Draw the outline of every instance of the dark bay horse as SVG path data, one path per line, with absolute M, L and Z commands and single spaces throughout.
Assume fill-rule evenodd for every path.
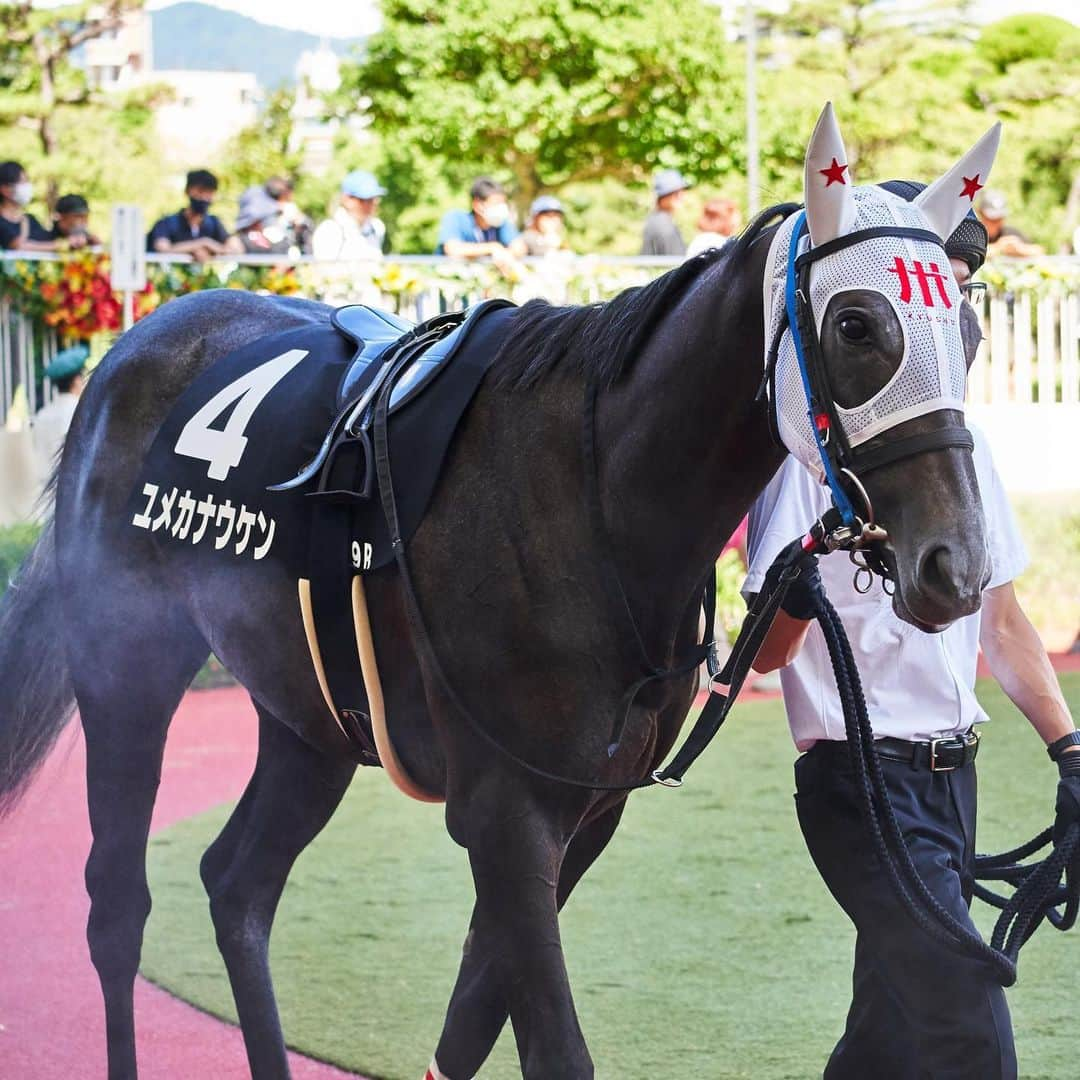
M 551 772 L 613 784 L 645 777 L 672 747 L 696 691 L 695 674 L 648 687 L 634 704 L 616 755 L 605 752 L 621 696 L 641 672 L 602 583 L 601 552 L 584 506 L 581 419 L 584 380 L 599 383 L 597 443 L 603 514 L 627 596 L 651 657 L 671 665 L 697 641 L 700 585 L 725 541 L 782 460 L 758 393 L 764 352 L 761 279 L 776 213 L 767 213 L 727 246 L 600 306 L 560 308 L 531 303 L 513 317 L 511 335 L 463 421 L 432 504 L 410 547 L 415 583 L 438 657 L 468 709 L 515 754 Z M 261 1080 L 289 1075 L 267 958 L 272 919 L 290 867 L 335 811 L 355 770 L 355 750 L 327 715 L 296 606 L 296 583 L 263 563 L 238 563 L 196 576 L 128 524 L 124 509 L 147 449 L 175 399 L 214 360 L 272 331 L 328 320 L 330 309 L 318 303 L 218 291 L 176 300 L 122 336 L 87 385 L 58 467 L 54 516 L 0 608 L 0 799 L 11 805 L 78 704 L 86 741 L 92 848 L 85 873 L 91 904 L 87 939 L 104 994 L 110 1078 L 136 1077 L 133 989 L 149 902 L 144 855 L 167 729 L 180 697 L 212 649 L 250 693 L 259 716 L 259 749 L 253 777 L 226 826 L 200 863 L 218 943 L 231 981 L 253 1075 Z M 528 1078 L 589 1078 L 594 1070 L 577 1020 L 560 943 L 558 912 L 618 825 L 626 795 L 571 787 L 526 774 L 475 734 L 450 705 L 410 632 L 397 572 L 389 567 L 368 577 L 367 592 L 391 731 L 402 763 L 423 787 L 446 796 L 446 829 L 468 851 L 477 898 L 431 1075 L 463 1080 L 477 1073 L 509 1016 Z M 954 448 L 926 452 L 878 469 L 866 483 L 889 539 L 902 614 L 923 625 L 940 626 L 977 608 L 986 558 L 979 498 L 970 453 Z M 898 363 L 901 344 L 883 325 L 879 294 L 852 281 L 841 305 L 830 304 L 820 331 L 825 364 L 838 399 L 865 400 Z M 882 441 L 963 421 L 956 413 L 937 412 L 894 427 Z M 851 320 L 861 324 L 864 364 L 852 362 Z M 965 318 L 967 345 L 977 340 L 977 324 Z

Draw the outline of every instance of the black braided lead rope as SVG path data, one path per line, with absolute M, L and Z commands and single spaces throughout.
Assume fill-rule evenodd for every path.
M 945 909 L 927 888 L 913 863 L 892 808 L 878 756 L 853 653 L 836 609 L 826 598 L 817 618 L 825 636 L 843 708 L 848 745 L 859 786 L 864 817 L 879 858 L 901 902 L 916 923 L 939 942 L 986 965 L 1003 987 L 1016 982 L 1018 952 L 1044 918 L 1061 931 L 1074 926 L 1080 906 L 1080 825 L 1072 825 L 1047 858 L 1032 864 L 1019 866 L 1018 861 L 1050 844 L 1053 832 L 1050 828 L 1021 846 L 998 855 L 976 857 L 976 877 L 1002 881 L 1017 887 L 1010 899 L 975 884 L 975 895 L 1001 910 L 989 944 Z
M 880 861 L 903 907 L 920 928 L 936 941 L 953 951 L 969 956 L 988 967 L 1002 986 L 1012 985 L 1016 979 L 1016 963 L 993 949 L 975 932 L 955 918 L 927 888 L 912 860 L 891 804 L 880 763 L 873 744 L 874 738 L 856 665 L 838 613 L 827 598 L 823 598 L 818 617 L 827 645 L 843 709 L 848 746 L 858 783 L 864 819 Z

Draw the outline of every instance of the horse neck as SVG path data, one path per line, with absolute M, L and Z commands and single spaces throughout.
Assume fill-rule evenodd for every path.
M 755 399 L 762 377 L 764 352 L 761 283 L 767 244 L 759 243 L 734 266 L 727 259 L 704 272 L 673 312 L 662 321 L 626 380 L 600 395 L 598 407 L 598 448 L 600 496 L 612 545 L 628 593 L 644 624 L 663 627 L 682 617 L 723 546 L 785 456 L 771 438 L 766 407 Z

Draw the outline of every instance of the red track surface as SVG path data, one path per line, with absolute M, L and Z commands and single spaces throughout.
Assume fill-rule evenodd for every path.
M 18 809 L 0 825 L 0 1042 L 0 1075 L 7 1080 L 80 1080 L 105 1076 L 104 1018 L 97 977 L 90 962 L 85 937 L 88 903 L 81 876 L 91 840 L 86 805 L 83 740 L 77 724 L 72 724 Z M 152 827 L 155 831 L 241 794 L 255 760 L 256 715 L 242 690 L 232 688 L 188 694 L 172 724 Z M 140 979 L 135 990 L 140 1076 L 149 1080 L 240 1080 L 249 1076 L 239 1029 L 212 1018 Z M 343 1080 L 347 1073 L 292 1054 L 294 1080 Z

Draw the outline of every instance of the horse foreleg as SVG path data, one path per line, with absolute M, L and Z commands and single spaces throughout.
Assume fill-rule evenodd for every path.
M 137 1074 L 133 1008 L 134 982 L 139 963 L 145 923 L 151 907 L 144 860 L 151 816 L 160 777 L 162 756 L 169 723 L 182 694 L 209 651 L 199 637 L 166 614 L 156 625 L 167 625 L 172 632 L 168 641 L 135 630 L 138 621 L 83 628 L 76 623 L 69 635 L 72 672 L 86 741 L 88 804 L 93 841 L 84 876 L 91 903 L 87 931 L 90 953 L 100 981 L 105 1004 L 109 1080 L 132 1080 Z
M 311 747 L 271 715 L 256 705 L 259 715 L 259 748 L 254 774 L 227 825 L 202 858 L 200 871 L 208 896 L 218 944 L 229 976 L 254 1080 L 276 1080 L 290 1076 L 269 965 L 269 940 L 274 916 L 286 879 L 297 856 L 323 828 L 337 807 L 356 769 L 352 762 L 328 757 Z
M 448 816 L 456 819 L 455 834 L 465 838 L 476 891 L 470 951 L 475 950 L 480 964 L 490 957 L 492 979 L 502 987 L 516 1038 L 523 1076 L 528 1080 L 556 1076 L 570 1080 L 593 1077 L 593 1068 L 575 1012 L 560 941 L 557 897 L 559 876 L 570 837 L 558 822 L 559 808 L 544 805 L 522 782 L 520 776 L 501 773 L 489 774 L 456 805 L 448 805 Z M 439 1062 L 439 1068 L 474 1069 L 472 1062 Z M 499 1017 L 488 1020 L 485 1042 L 491 1038 Z M 492 1008 L 486 989 L 478 1000 L 481 1007 Z M 461 984 L 466 994 L 473 983 L 467 977 Z
M 475 910 L 465 942 L 461 966 L 433 1063 L 432 1074 L 453 1080 L 470 1080 L 479 1070 L 494 1046 L 509 1014 L 507 989 L 495 958 L 477 941 L 474 931 L 476 916 Z M 575 886 L 604 849 L 614 833 L 625 807 L 624 799 L 583 826 L 570 841 L 559 873 L 556 905 L 561 910 Z

